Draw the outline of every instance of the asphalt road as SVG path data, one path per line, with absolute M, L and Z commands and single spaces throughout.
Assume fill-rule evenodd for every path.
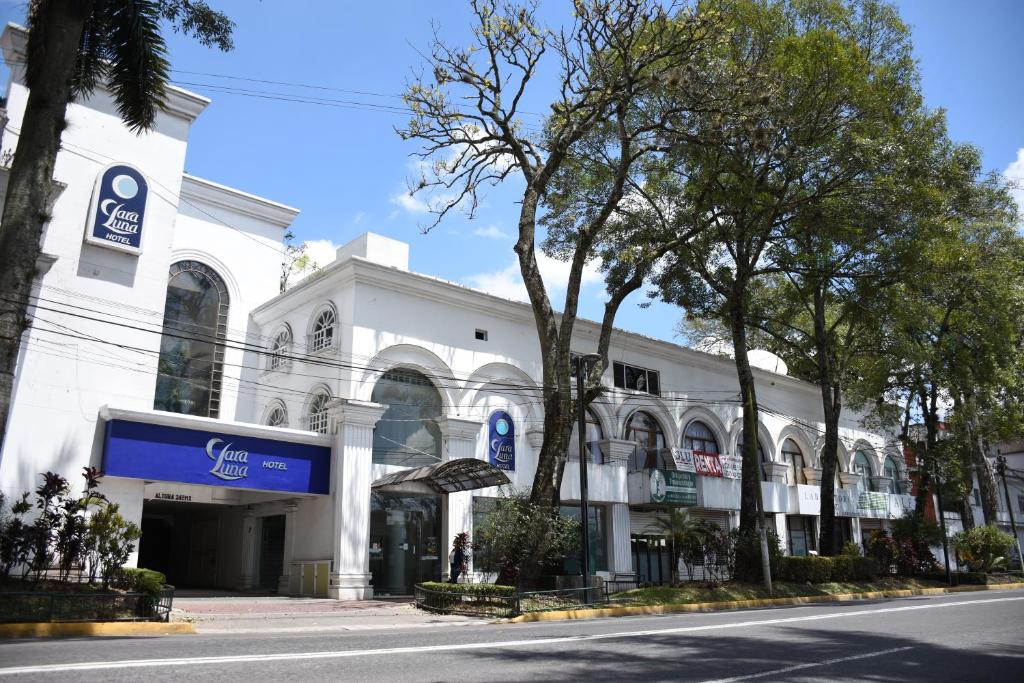
M 518 680 L 703 681 L 788 680 L 811 681 L 1024 681 L 1024 590 L 851 603 L 669 616 L 318 634 L 274 634 L 12 641 L 0 642 L 0 681 L 178 681 L 182 680 L 253 681 L 514 681 Z

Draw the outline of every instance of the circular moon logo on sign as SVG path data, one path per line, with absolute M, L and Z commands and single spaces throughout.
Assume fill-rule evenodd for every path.
M 508 434 L 509 430 L 509 425 L 507 420 L 503 418 L 499 418 L 495 424 L 495 430 L 500 436 L 504 436 Z
M 126 200 L 135 197 L 139 190 L 137 181 L 129 175 L 122 174 L 115 177 L 112 181 L 111 185 L 114 192 L 119 197 Z

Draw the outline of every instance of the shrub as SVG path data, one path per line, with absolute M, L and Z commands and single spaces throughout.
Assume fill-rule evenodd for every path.
M 730 538 L 733 551 L 732 556 L 733 565 L 732 570 L 733 577 L 738 581 L 759 582 L 763 576 L 760 538 L 757 531 L 741 532 L 737 529 L 730 532 Z M 771 572 L 773 576 L 778 575 L 779 569 L 783 556 L 778 537 L 774 531 L 766 530 Z
M 580 524 L 577 520 L 561 515 L 550 507 L 530 501 L 527 491 L 517 491 L 505 498 L 496 500 L 479 525 L 474 530 L 482 551 L 476 555 L 475 569 L 498 573 L 497 583 L 505 585 L 533 584 L 546 568 L 558 574 L 566 558 L 578 554 L 580 545 Z
M 425 582 L 418 585 L 423 589 L 438 592 L 457 594 L 465 594 L 477 597 L 510 597 L 516 595 L 516 589 L 512 586 L 485 583 L 475 584 L 455 584 L 444 582 Z
M 130 591 L 144 593 L 153 597 L 159 597 L 166 582 L 166 578 L 163 573 L 153 570 L 142 568 L 121 567 L 117 572 L 113 582 L 115 587 Z
M 957 554 L 968 566 L 972 571 L 983 572 L 989 572 L 1006 566 L 1006 558 L 1014 544 L 1014 538 L 1009 534 L 1001 531 L 992 526 L 978 526 L 968 531 L 961 531 L 952 537 L 952 545 Z
M 814 556 L 807 556 L 803 557 L 781 557 L 779 576 L 783 580 L 801 583 L 824 583 L 832 580 L 833 558 Z
M 848 557 L 857 557 L 862 555 L 861 549 L 859 545 L 851 541 L 846 541 L 843 545 L 838 554 L 839 556 Z
M 879 573 L 879 565 L 873 557 L 867 557 L 844 555 L 839 555 L 832 558 L 832 581 L 840 582 L 863 581 L 872 581 L 876 579 Z

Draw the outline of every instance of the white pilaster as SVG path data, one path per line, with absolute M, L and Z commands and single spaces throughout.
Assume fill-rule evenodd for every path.
M 286 504 L 285 509 L 285 525 L 282 572 L 279 578 L 277 592 L 282 595 L 290 593 L 290 583 L 292 567 L 292 562 L 294 558 L 294 541 L 296 533 L 295 524 L 295 514 L 298 508 L 298 504 L 293 501 Z
M 331 493 L 333 500 L 332 568 L 328 592 L 331 598 L 345 600 L 372 599 L 373 592 L 370 579 L 368 546 L 369 542 L 372 448 L 374 427 L 386 409 L 385 405 L 347 399 L 336 399 L 330 402 L 327 409 L 331 433 L 333 434 Z
M 132 522 L 141 528 L 144 499 L 145 484 L 143 480 L 138 479 L 115 477 L 102 477 L 99 489 L 107 498 L 109 502 L 118 504 L 118 513 L 128 522 Z M 137 567 L 139 542 L 136 542 L 134 551 L 130 555 L 124 566 L 129 567 Z
M 472 535 L 472 492 L 466 491 L 448 494 L 442 498 L 442 577 L 447 581 L 449 569 L 447 560 L 455 534 L 465 531 Z M 443 440 L 442 457 L 446 461 L 468 458 L 477 458 L 477 443 L 482 424 L 478 421 L 450 417 L 437 421 Z
M 776 483 L 787 484 L 787 475 L 789 467 L 786 463 L 773 461 L 771 462 L 765 463 L 765 470 L 768 476 L 768 481 Z
M 602 449 L 606 454 L 609 464 L 621 467 L 626 467 L 628 463 L 629 458 L 636 447 L 636 443 L 632 441 L 620 439 L 608 439 L 602 443 Z
M 888 493 L 892 492 L 893 478 L 886 476 L 872 476 L 871 479 L 872 485 L 875 491 L 884 493 Z
M 241 571 L 237 585 L 240 590 L 247 590 L 253 588 L 255 581 L 256 556 L 257 548 L 257 537 L 259 526 L 255 513 L 252 509 L 247 508 L 243 513 L 242 526 L 242 538 Z
M 613 504 L 611 508 L 612 518 L 612 552 L 611 571 L 629 573 L 634 571 L 632 560 L 632 556 L 630 540 L 629 504 Z
M 808 485 L 815 486 L 820 485 L 822 475 L 822 471 L 820 468 L 810 467 L 804 467 L 803 472 Z

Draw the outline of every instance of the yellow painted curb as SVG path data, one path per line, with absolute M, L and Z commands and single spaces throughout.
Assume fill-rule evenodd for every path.
M 193 624 L 186 622 L 163 623 L 159 622 L 80 622 L 50 623 L 28 623 L 0 624 L 0 638 L 35 637 L 77 637 L 100 636 L 149 636 L 195 634 Z
M 641 615 L 656 615 L 674 613 L 699 612 L 763 607 L 786 606 L 826 602 L 936 595 L 951 593 L 1024 588 L 1024 582 L 1008 584 L 906 589 L 825 595 L 678 604 L 639 606 L 619 606 L 615 607 L 527 613 L 507 620 L 512 623 L 584 619 Z

